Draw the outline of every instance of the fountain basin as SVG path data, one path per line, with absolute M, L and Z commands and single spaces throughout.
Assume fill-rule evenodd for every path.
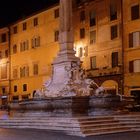
M 40 116 L 41 114 L 42 113 L 47 115 L 45 116 L 71 116 L 82 115 L 86 115 L 88 114 L 89 102 L 89 97 L 87 96 L 85 97 L 70 97 L 52 98 L 40 99 L 36 99 L 25 101 L 15 102 L 17 103 L 12 102 L 10 105 L 10 109 L 13 114 L 21 113 L 22 115 L 22 116 L 27 113 L 29 114 L 32 113 L 40 112 Z

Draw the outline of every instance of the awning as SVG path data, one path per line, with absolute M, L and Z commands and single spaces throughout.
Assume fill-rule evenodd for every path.
M 1 99 L 6 99 L 8 97 L 6 96 L 1 96 Z

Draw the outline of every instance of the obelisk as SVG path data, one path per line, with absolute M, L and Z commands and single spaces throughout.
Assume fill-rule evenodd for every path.
M 60 0 L 60 28 L 59 39 L 60 49 L 57 56 L 54 61 L 52 67 L 53 65 L 53 71 L 51 80 L 47 82 L 46 87 L 47 91 L 45 93 L 46 96 L 51 97 L 62 96 L 60 95 L 67 85 L 67 84 L 70 80 L 71 76 L 70 75 L 70 69 L 71 69 L 73 64 L 78 65 L 76 64 L 80 63 L 80 59 L 79 58 L 75 56 L 75 52 L 73 48 L 74 42 L 73 28 L 72 17 L 72 0 Z M 69 73 L 68 71 L 69 69 Z
M 60 28 L 59 32 L 60 32 L 59 38 L 60 50 L 58 54 L 58 56 L 54 62 L 54 64 L 56 63 L 60 63 L 70 61 L 77 61 L 78 59 L 79 58 L 75 57 L 75 53 L 73 49 L 74 39 L 73 28 L 73 24 L 72 19 L 73 21 L 72 14 L 72 0 L 60 0 Z

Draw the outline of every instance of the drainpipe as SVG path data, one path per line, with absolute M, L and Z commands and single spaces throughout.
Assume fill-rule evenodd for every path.
M 8 31 L 9 29 L 8 34 L 8 44 L 9 54 L 9 58 L 8 56 L 9 60 L 9 88 L 8 101 L 8 105 L 10 101 L 11 89 L 11 38 L 10 31 L 10 27 L 8 25 Z
M 121 84 L 122 88 L 122 95 L 124 95 L 124 73 L 125 75 L 124 70 L 124 21 L 123 17 L 124 19 L 123 12 L 123 0 L 121 0 L 121 22 L 122 22 L 121 26 L 122 32 L 122 37 L 121 35 L 122 39 L 122 84 L 121 82 L 122 86 Z

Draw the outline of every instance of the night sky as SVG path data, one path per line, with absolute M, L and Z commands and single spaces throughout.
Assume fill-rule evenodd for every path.
M 31 14 L 41 9 L 45 8 L 58 2 L 60 1 L 58 0 L 2 0 L 0 3 L 0 27 L 6 26 L 7 25 L 11 23 L 16 21 L 16 20 L 26 17 L 26 16 Z

